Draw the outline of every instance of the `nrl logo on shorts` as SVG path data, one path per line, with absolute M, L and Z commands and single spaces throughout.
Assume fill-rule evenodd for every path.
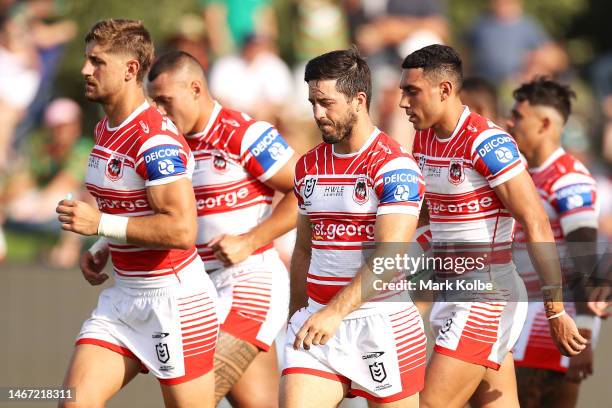
M 314 191 L 315 186 L 317 181 L 317 177 L 309 177 L 305 179 L 304 184 L 304 188 L 303 192 L 305 198 L 309 198 L 312 194 Z
M 124 160 L 124 157 L 116 155 L 111 155 L 107 163 L 106 171 L 106 175 L 110 180 L 114 181 L 119 180 L 122 176 Z
M 225 158 L 221 155 L 214 155 L 213 158 L 212 162 L 213 170 L 214 170 L 221 173 L 226 171 L 227 169 L 227 162 Z
M 386 371 L 383 363 L 381 362 L 373 362 L 375 363 L 369 365 L 369 368 L 372 379 L 377 382 L 382 383 L 387 377 Z
M 449 174 L 448 178 L 451 183 L 457 185 L 462 183 L 465 179 L 465 175 L 463 169 L 462 161 L 451 161 L 449 168 Z
M 354 187 L 353 195 L 353 199 L 356 203 L 360 204 L 364 204 L 368 200 L 368 196 L 367 181 L 365 177 L 359 177 L 356 181 Z
M 166 343 L 160 343 L 155 346 L 156 348 L 156 352 L 158 360 L 162 363 L 166 363 L 168 362 L 170 358 L 169 351 L 168 347 Z

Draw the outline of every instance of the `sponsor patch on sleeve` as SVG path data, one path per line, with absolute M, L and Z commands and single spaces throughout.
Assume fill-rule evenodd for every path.
M 517 148 L 514 142 L 510 136 L 503 134 L 497 134 L 489 137 L 479 144 L 476 150 L 477 155 L 481 158 L 484 164 L 492 175 L 494 176 L 521 159 Z
M 386 172 L 382 176 L 382 191 L 379 203 L 382 204 L 386 204 L 406 202 L 419 202 L 421 198 L 419 194 L 419 175 L 416 171 L 407 169 L 397 169 Z
M 143 158 L 147 173 L 147 177 L 149 181 L 157 180 L 186 173 L 185 163 L 180 155 L 181 150 L 179 146 L 173 145 L 160 145 L 149 149 L 143 153 Z
M 284 158 L 288 152 L 289 147 L 284 139 L 275 128 L 272 127 L 267 130 L 248 148 L 252 156 L 253 160 L 257 161 L 262 170 L 262 173 L 265 173 L 280 160 Z
M 556 191 L 555 198 L 557 211 L 561 214 L 580 208 L 587 208 L 592 207 L 594 203 L 593 196 L 592 186 L 588 184 L 574 184 L 572 185 L 566 186 Z

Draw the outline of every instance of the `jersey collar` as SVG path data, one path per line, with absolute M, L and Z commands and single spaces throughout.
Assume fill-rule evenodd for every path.
M 453 139 L 459 132 L 462 128 L 465 122 L 469 116 L 471 112 L 467 106 L 465 106 L 457 124 L 450 137 L 443 139 L 439 138 L 438 136 L 434 134 L 437 141 L 444 143 L 449 141 Z
M 531 168 L 528 170 L 532 173 L 540 172 L 548 167 L 564 154 L 565 154 L 565 149 L 564 151 L 563 147 L 558 147 L 540 166 Z
M 122 123 L 115 127 L 110 127 L 109 124 L 108 119 L 107 117 L 106 126 L 107 130 L 112 132 L 116 131 L 132 121 L 139 115 L 147 109 L 150 107 L 149 103 L 145 100 L 142 104 L 135 109 Z
M 212 113 L 206 125 L 202 131 L 197 133 L 196 133 L 186 136 L 188 138 L 194 138 L 196 139 L 207 135 L 210 130 L 217 119 L 222 107 L 221 106 L 217 101 L 214 101 L 214 105 Z
M 340 158 L 344 158 L 353 157 L 359 155 L 368 148 L 376 137 L 380 134 L 380 130 L 376 127 L 374 127 L 374 129 L 371 134 L 366 141 L 362 146 L 357 152 L 343 154 L 335 152 L 334 146 L 332 143 L 332 151 L 333 155 Z

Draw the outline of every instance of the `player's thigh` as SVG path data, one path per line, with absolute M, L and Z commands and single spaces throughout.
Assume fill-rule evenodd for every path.
M 419 408 L 419 395 L 418 393 L 397 401 L 385 403 L 380 403 L 372 401 L 368 401 L 368 408 Z
M 512 354 L 508 352 L 498 371 L 491 369 L 487 369 L 483 379 L 470 400 L 470 404 L 472 408 L 510 408 L 519 407 L 515 369 Z
M 75 402 L 66 401 L 60 402 L 59 407 L 73 408 L 86 406 L 91 407 L 103 407 L 106 401 L 137 375 L 141 367 L 140 361 L 127 357 L 103 347 L 86 344 L 76 346 L 64 380 L 64 388 L 75 388 Z
M 249 366 L 259 353 L 259 349 L 255 346 L 224 331 L 220 331 L 214 357 L 215 387 L 215 394 L 218 401 L 225 396 L 240 379 L 244 374 Z
M 337 381 L 308 374 L 296 374 L 286 374 L 281 378 L 280 397 L 280 406 L 283 408 L 330 408 L 337 407 L 346 395 L 348 391 L 348 384 Z
M 163 397 L 166 408 L 212 408 L 216 406 L 215 395 L 215 383 L 213 370 L 209 372 L 189 381 L 177 384 L 168 384 L 160 383 Z
M 563 379 L 559 381 L 559 385 L 554 392 L 547 393 L 544 398 L 543 405 L 559 408 L 572 408 L 576 407 L 580 388 L 580 383 L 574 383 Z
M 278 366 L 276 348 L 274 342 L 269 351 L 265 352 L 260 351 L 242 376 L 230 391 L 228 398 L 233 406 L 244 408 L 257 408 L 278 407 L 278 400 L 280 376 Z
M 434 352 L 426 369 L 425 387 L 420 394 L 420 406 L 430 408 L 453 408 L 455 407 L 462 408 L 472 395 L 480 383 L 486 371 L 485 367 L 460 360 L 459 359 Z

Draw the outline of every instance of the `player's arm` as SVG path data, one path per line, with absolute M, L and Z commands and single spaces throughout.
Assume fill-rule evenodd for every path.
M 296 228 L 297 232 L 295 245 L 291 259 L 290 268 L 290 297 L 289 316 L 291 316 L 298 310 L 303 307 L 307 306 L 306 281 L 311 259 L 311 229 L 309 217 L 303 214 L 298 214 Z
M 248 232 L 240 236 L 224 235 L 218 237 L 209 243 L 218 259 L 227 264 L 235 264 L 241 262 L 249 256 L 257 249 L 263 247 L 292 229 L 296 226 L 297 208 L 297 199 L 293 193 L 294 168 L 297 160 L 295 155 L 275 174 L 267 180 L 265 184 L 283 195 L 283 196 L 266 219 Z
M 561 275 L 560 266 L 554 238 L 548 219 L 532 180 L 527 171 L 525 169 L 510 179 L 494 187 L 495 192 L 506 208 L 523 227 L 530 257 L 542 283 L 542 290 L 545 308 L 549 323 L 552 337 L 561 353 L 568 356 L 576 355 L 584 349 L 587 341 L 579 334 L 573 319 L 565 313 L 562 296 Z
M 127 217 L 105 214 L 84 202 L 71 200 L 62 200 L 57 207 L 62 229 L 85 235 L 102 235 L 116 240 L 147 247 L 188 249 L 194 245 L 197 231 L 195 201 L 192 184 L 189 179 L 184 177 L 167 184 L 152 185 L 146 188 L 149 205 L 155 214 L 136 217 Z

